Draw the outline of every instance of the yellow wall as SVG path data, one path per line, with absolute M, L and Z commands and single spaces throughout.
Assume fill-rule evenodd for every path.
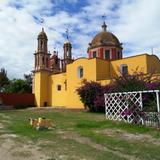
M 36 72 L 35 74 L 34 72 L 34 88 L 35 100 L 35 104 L 36 106 L 40 106 L 40 72 Z
M 129 74 L 131 74 L 137 70 L 138 72 L 148 73 L 147 72 L 147 54 L 142 54 L 144 55 L 139 55 L 131 57 L 125 58 L 118 60 L 111 61 L 111 77 L 116 77 L 114 76 L 120 75 L 120 67 L 123 63 L 124 64 L 128 66 L 128 70 Z M 137 69 L 138 67 L 138 70 Z
M 96 81 L 108 79 L 110 79 L 110 62 L 105 60 L 100 59 L 96 59 L 96 69 L 95 67 L 96 71 Z
M 67 98 L 66 100 L 67 91 L 65 87 L 66 75 L 65 73 L 60 73 L 62 74 L 58 74 L 50 75 L 49 82 L 50 93 L 49 100 L 51 106 L 66 106 L 66 102 Z M 61 90 L 59 91 L 57 90 L 57 86 L 59 85 L 61 86 Z
M 159 58 L 155 55 L 147 55 L 147 72 L 151 72 L 155 71 L 156 73 L 160 73 L 160 62 Z
M 63 106 L 69 108 L 84 108 L 83 104 L 82 104 L 78 95 L 77 94 L 76 89 L 80 87 L 82 84 L 82 80 L 86 79 L 88 81 L 96 81 L 102 84 L 103 85 L 109 84 L 111 80 L 114 76 L 119 75 L 119 69 L 122 64 L 126 64 L 128 66 L 128 70 L 131 75 L 138 67 L 138 71 L 141 71 L 145 73 L 149 73 L 153 65 L 160 74 L 160 62 L 159 60 L 156 56 L 144 54 L 140 55 L 121 59 L 121 60 L 108 61 L 95 58 L 92 59 L 82 58 L 76 60 L 72 63 L 68 65 L 67 64 L 67 68 L 66 73 L 55 74 L 51 74 L 47 71 L 43 71 L 35 72 L 34 79 L 35 85 L 34 83 L 35 97 L 35 102 L 37 106 L 43 106 L 45 101 L 48 102 L 49 107 L 50 106 Z M 83 67 L 83 71 L 84 73 L 82 78 L 78 78 L 78 72 L 77 70 L 79 66 Z M 61 91 L 57 91 L 57 85 L 61 85 Z M 67 85 L 65 89 L 65 81 Z
M 48 89 L 49 85 L 48 87 L 49 77 L 49 72 L 47 71 L 39 71 L 41 72 L 36 72 L 34 73 L 35 83 L 34 85 L 35 89 L 35 105 L 39 107 L 44 106 L 44 102 L 48 102 L 46 103 L 50 102 L 48 100 L 49 96 L 48 91 L 49 87 Z
M 75 61 L 71 64 L 67 65 L 67 98 L 67 107 L 72 108 L 84 108 L 83 105 L 80 100 L 79 96 L 77 94 L 76 89 L 80 87 L 83 79 L 87 79 L 89 81 L 96 81 L 96 59 L 92 59 L 82 58 Z M 83 67 L 84 73 L 83 77 L 82 78 L 78 78 L 78 72 L 77 70 L 79 66 Z

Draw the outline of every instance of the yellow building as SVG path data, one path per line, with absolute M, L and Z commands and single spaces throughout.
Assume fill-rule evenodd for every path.
M 81 86 L 83 78 L 89 81 L 94 81 L 99 82 L 102 84 L 109 84 L 112 79 L 121 73 L 124 74 L 131 74 L 137 69 L 147 74 L 154 70 L 158 73 L 160 73 L 160 62 L 159 58 L 155 55 L 150 55 L 146 53 L 140 55 L 123 58 L 122 48 L 122 44 L 115 35 L 107 31 L 107 27 L 104 21 L 102 27 L 102 31 L 95 36 L 89 45 L 88 50 L 88 58 L 81 58 L 74 60 L 72 58 L 72 46 L 68 38 L 64 44 L 64 58 L 62 59 L 58 58 L 58 55 L 55 51 L 52 56 L 48 51 L 47 42 L 48 41 L 47 36 L 42 27 L 42 31 L 38 34 L 38 45 L 37 50 L 34 55 L 35 55 L 35 64 L 33 84 L 33 91 L 35 95 L 35 104 L 39 107 L 48 106 L 72 108 L 82 108 L 84 107 L 80 100 L 80 99 L 76 92 L 76 89 Z

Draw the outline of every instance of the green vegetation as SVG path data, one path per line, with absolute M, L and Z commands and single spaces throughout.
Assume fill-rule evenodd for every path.
M 4 88 L 3 92 L 12 93 L 31 93 L 32 91 L 32 79 L 31 74 L 27 75 L 24 75 L 24 79 L 17 79 L 9 80 L 9 83 L 8 84 L 4 86 Z
M 131 160 L 129 159 L 138 160 L 151 160 L 153 159 L 158 160 L 160 156 L 160 132 L 156 129 L 133 125 L 120 122 L 115 122 L 106 120 L 104 114 L 96 113 L 92 113 L 81 111 L 58 110 L 54 109 L 30 109 L 26 110 L 20 110 L 2 111 L 0 114 L 0 123 L 4 125 L 4 129 L 0 131 L 0 139 L 3 134 L 14 134 L 18 136 L 16 142 L 20 142 L 25 144 L 29 141 L 34 147 L 38 147 L 40 152 L 45 154 L 48 158 L 48 160 L 54 159 L 58 160 L 58 156 L 64 157 L 64 159 L 69 160 L 79 160 L 83 159 L 90 160 Z M 45 117 L 53 120 L 54 127 L 48 130 L 37 131 L 29 125 L 28 117 L 36 118 L 41 117 Z M 27 155 L 31 152 L 27 151 L 19 152 L 15 151 L 14 155 Z
M 105 85 L 101 85 L 100 83 L 92 81 L 89 81 L 89 82 L 84 79 L 82 82 L 82 86 L 80 86 L 77 90 L 77 92 L 80 97 L 81 102 L 83 103 L 86 108 L 87 108 L 92 112 L 103 112 L 105 111 L 104 96 L 105 93 L 124 92 L 138 91 L 149 90 L 159 90 L 160 88 L 160 82 L 158 76 L 156 78 L 153 73 L 151 73 L 147 75 L 142 72 L 138 72 L 138 68 L 134 71 L 132 75 L 128 74 L 121 74 L 113 79 L 110 84 Z M 145 111 L 155 111 L 155 109 L 153 106 L 154 104 L 152 103 L 154 99 L 153 95 L 150 96 L 146 95 L 142 95 L 143 101 L 143 103 L 147 104 Z
M 9 80 L 7 76 L 7 71 L 3 68 L 1 68 L 0 71 L 0 91 L 1 93 L 4 89 L 4 86 L 8 84 L 9 82 Z

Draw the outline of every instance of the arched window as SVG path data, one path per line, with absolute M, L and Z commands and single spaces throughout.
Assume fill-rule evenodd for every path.
M 45 60 L 43 56 L 42 58 L 42 60 L 43 66 L 45 64 Z
M 78 78 L 82 78 L 83 76 L 83 68 L 84 67 L 80 66 L 77 68 L 77 72 Z
M 120 67 L 120 71 L 122 75 L 124 75 L 128 74 L 128 66 L 126 64 L 122 64 Z

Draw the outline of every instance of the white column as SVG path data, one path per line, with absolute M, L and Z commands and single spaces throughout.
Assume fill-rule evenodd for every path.
M 156 95 L 157 103 L 157 111 L 160 112 L 160 108 L 159 99 L 159 93 L 160 92 L 156 91 Z

